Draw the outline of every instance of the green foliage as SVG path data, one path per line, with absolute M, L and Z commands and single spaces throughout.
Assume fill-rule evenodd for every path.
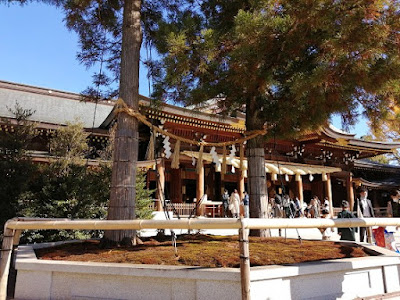
M 373 157 L 368 160 L 370 160 L 377 163 L 384 164 L 390 164 L 390 158 L 386 155 L 379 155 L 374 157 Z
M 136 208 L 135 212 L 136 214 L 136 218 L 141 219 L 152 219 L 153 215 L 153 209 L 150 207 L 153 202 L 151 195 L 154 191 L 146 188 L 146 172 L 138 169 L 136 177 Z
M 68 125 L 60 129 L 50 142 L 53 154 L 57 155 L 48 164 L 34 165 L 26 154 L 35 132 L 33 124 L 26 120 L 33 112 L 23 109 L 17 104 L 14 111 L 18 125 L 13 131 L 1 132 L 0 139 L 0 214 L 1 230 L 3 229 L 5 221 L 16 216 L 48 218 L 66 218 L 70 219 L 85 218 L 96 218 L 105 219 L 110 191 L 111 169 L 111 163 L 101 163 L 96 166 L 88 167 L 83 159 L 84 154 L 88 148 L 86 141 L 87 134 L 83 130 L 82 124 L 77 123 Z M 103 232 L 95 231 L 48 230 L 50 231 L 26 231 L 22 237 L 22 242 L 37 242 L 100 237 Z M 137 200 L 136 217 L 143 219 L 151 219 L 153 210 L 148 207 L 152 202 L 150 196 L 153 191 L 146 189 L 145 172 L 138 171 L 136 188 Z
M 91 167 L 85 164 L 84 156 L 88 149 L 87 140 L 87 135 L 84 131 L 82 123 L 68 123 L 66 127 L 61 127 L 50 141 L 50 153 L 53 155 L 49 164 L 44 164 L 39 167 L 36 175 L 36 179 L 25 193 L 21 194 L 19 198 L 19 215 L 29 217 L 52 218 L 66 218 L 70 219 L 83 218 L 105 218 L 110 185 L 111 169 L 107 164 Z M 99 236 L 100 232 L 80 231 L 44 231 L 26 232 L 21 240 L 30 242 L 55 241 L 59 240 Z
M 70 160 L 70 161 L 76 158 L 83 158 L 89 148 L 86 141 L 88 135 L 83 132 L 83 122 L 74 122 L 76 123 L 67 122 L 67 126 L 59 128 L 56 133 L 57 137 L 50 140 L 50 153 L 58 157 Z
M 18 209 L 18 215 L 28 217 L 53 218 L 82 219 L 90 218 L 105 219 L 110 192 L 111 176 L 111 163 L 101 163 L 96 166 L 88 166 L 82 158 L 88 147 L 86 141 L 87 135 L 80 123 L 74 123 L 60 129 L 50 142 L 52 153 L 56 154 L 49 164 L 41 165 L 38 169 L 34 180 L 26 191 L 19 196 Z M 103 231 L 94 231 L 51 230 L 47 231 L 26 231 L 22 237 L 22 242 L 38 242 L 101 237 Z M 145 188 L 145 173 L 138 172 L 136 185 L 137 195 L 137 217 L 147 219 L 152 218 L 152 210 L 148 208 L 152 201 L 150 197 L 152 191 Z
M 398 151 L 399 150 L 395 149 L 390 153 L 378 155 L 370 158 L 368 159 L 372 161 L 383 164 L 387 164 L 399 162 L 399 158 Z M 366 135 L 361 138 L 368 141 L 372 141 L 376 140 L 376 138 L 374 134 L 370 135 Z M 389 140 L 391 139 L 384 135 L 383 133 L 378 135 L 379 140 Z
M 89 168 L 85 165 L 71 164 L 68 167 L 68 172 L 57 172 L 58 165 L 53 164 L 41 166 L 37 179 L 31 186 L 29 190 L 21 196 L 19 200 L 20 208 L 19 215 L 30 217 L 53 218 L 66 218 L 70 219 L 85 218 L 105 218 L 109 194 L 111 171 L 110 167 L 103 165 L 93 168 Z M 24 235 L 24 240 L 30 242 L 53 241 L 68 239 L 95 237 L 99 235 L 99 232 L 82 231 L 70 231 L 62 230 L 60 231 L 46 231 L 26 232 Z
M 9 219 L 15 217 L 18 209 L 18 201 L 19 195 L 27 190 L 31 182 L 35 180 L 36 167 L 31 161 L 27 153 L 28 148 L 32 140 L 35 136 L 35 125 L 27 120 L 34 113 L 32 110 L 24 109 L 16 102 L 15 108 L 9 110 L 14 116 L 13 122 L 10 120 L 2 120 L 8 126 L 13 125 L 13 130 L 0 131 L 0 236 L 2 235 L 5 222 Z
M 389 106 L 400 100 L 400 62 L 398 43 L 400 36 L 399 1 L 290 1 L 275 1 L 271 0 L 255 1 L 220 1 L 210 0 L 201 2 L 194 10 L 192 1 L 182 1 L 179 13 L 164 13 L 156 31 L 150 34 L 153 43 L 161 55 L 161 59 L 152 63 L 152 72 L 155 83 L 154 97 L 195 104 L 208 99 L 217 99 L 220 106 L 228 113 L 233 110 L 242 109 L 246 105 L 248 130 L 257 129 L 265 123 L 274 127 L 269 133 L 284 137 L 321 126 L 327 121 L 332 113 L 340 113 L 348 124 L 352 124 L 357 115 L 357 108 L 360 104 L 373 123 L 386 114 Z

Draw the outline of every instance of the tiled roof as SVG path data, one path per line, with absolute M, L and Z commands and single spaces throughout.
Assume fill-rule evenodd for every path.
M 15 116 L 8 109 L 14 109 L 17 101 L 22 108 L 35 111 L 30 120 L 51 124 L 64 125 L 68 122 L 73 122 L 76 120 L 83 122 L 85 128 L 91 128 L 93 124 L 94 112 L 96 111 L 94 126 L 95 128 L 99 127 L 104 120 L 109 114 L 113 107 L 113 103 L 109 103 L 104 101 L 99 103 L 96 108 L 95 103 L 81 101 L 81 95 L 35 87 L 19 84 L 2 81 L 0 81 L 0 117 L 11 118 Z

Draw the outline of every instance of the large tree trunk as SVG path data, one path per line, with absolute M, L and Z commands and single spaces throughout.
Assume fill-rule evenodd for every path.
M 108 212 L 108 220 L 128 220 L 135 219 L 135 196 L 136 166 L 138 154 L 138 121 L 124 113 L 119 113 L 117 121 L 117 128 L 115 136 L 110 202 Z M 120 97 L 124 100 L 127 105 L 136 110 L 138 109 L 139 97 L 139 67 L 140 51 L 142 40 L 142 35 L 140 19 L 141 0 L 125 0 L 123 17 L 122 40 L 121 65 L 120 78 Z M 136 234 L 135 230 L 119 230 L 117 231 L 107 231 L 105 234 L 106 239 L 117 242 L 124 240 L 135 242 Z
M 264 136 L 259 136 L 247 142 L 248 177 L 248 192 L 250 199 L 250 218 L 268 218 L 268 201 L 266 181 L 265 163 Z M 246 109 L 246 130 L 250 131 L 253 130 L 260 130 L 263 126 L 262 118 L 258 117 L 259 109 L 257 106 L 255 97 L 247 100 Z M 259 236 L 263 237 L 270 236 L 269 230 L 250 230 L 250 236 Z

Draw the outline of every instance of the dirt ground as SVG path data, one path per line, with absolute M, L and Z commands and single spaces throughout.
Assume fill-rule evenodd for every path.
M 143 240 L 143 244 L 133 247 L 122 247 L 106 248 L 101 246 L 100 241 L 91 240 L 80 243 L 66 244 L 51 248 L 40 249 L 35 252 L 40 259 L 74 261 L 144 264 L 175 265 L 210 267 L 239 267 L 239 244 L 237 236 L 222 237 L 205 235 L 182 235 L 177 237 L 176 250 L 172 245 L 171 237 L 147 238 Z M 355 257 L 362 257 L 370 255 L 361 247 L 354 247 L 341 243 L 329 241 L 318 241 L 298 240 L 279 238 L 264 238 L 250 237 L 250 262 L 252 266 L 291 264 L 304 262 Z

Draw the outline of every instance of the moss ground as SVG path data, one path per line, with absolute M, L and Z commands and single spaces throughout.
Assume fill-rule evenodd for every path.
M 237 235 L 227 237 L 203 235 L 182 235 L 177 237 L 177 251 L 176 255 L 170 237 L 154 238 L 143 239 L 143 244 L 133 247 L 102 248 L 99 241 L 86 241 L 82 243 L 66 244 L 51 248 L 40 249 L 36 251 L 39 258 L 43 259 L 73 261 L 108 262 L 119 263 L 146 264 L 173 265 L 212 267 L 239 267 L 239 244 Z M 289 264 L 319 260 L 369 256 L 361 247 L 354 247 L 329 241 L 313 241 L 303 240 L 300 244 L 298 240 L 279 238 L 264 238 L 250 237 L 250 258 L 251 266 L 256 266 L 282 264 Z

